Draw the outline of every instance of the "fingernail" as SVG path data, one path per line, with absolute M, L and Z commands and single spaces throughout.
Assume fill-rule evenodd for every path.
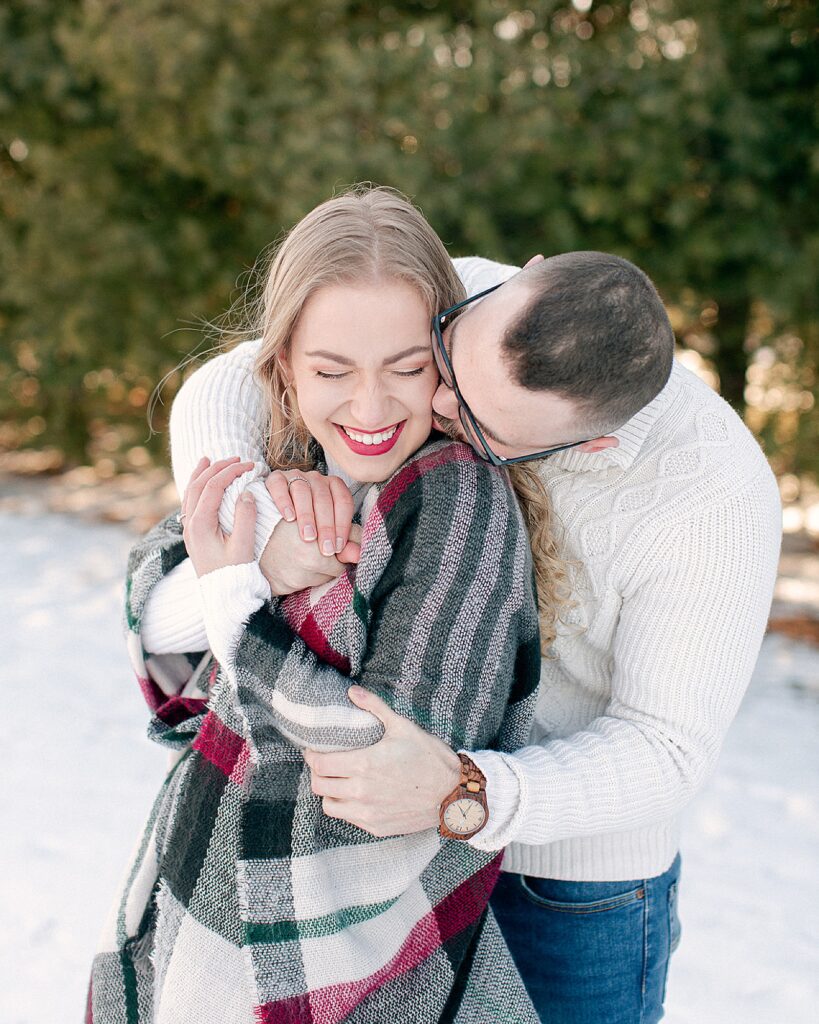
M 305 541 L 314 541 L 317 536 L 315 528 L 311 525 L 304 526 L 303 534 Z
M 334 554 L 334 550 L 333 545 L 331 540 L 325 540 L 322 544 L 322 550 L 325 556 L 330 556 Z
M 348 694 L 357 698 L 361 698 L 365 695 L 367 691 L 363 688 L 357 685 L 353 685 L 348 688 Z
M 336 541 L 335 553 L 340 553 L 344 546 L 343 538 L 337 536 Z
M 295 519 L 295 513 L 293 508 L 289 507 L 285 509 L 283 514 L 286 521 L 289 522 L 293 522 Z

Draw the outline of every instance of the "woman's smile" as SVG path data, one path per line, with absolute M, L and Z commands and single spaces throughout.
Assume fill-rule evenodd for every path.
M 367 456 L 377 456 L 388 453 L 397 442 L 407 420 L 403 420 L 398 423 L 374 432 L 361 430 L 346 425 L 334 424 L 347 445 L 356 454 Z

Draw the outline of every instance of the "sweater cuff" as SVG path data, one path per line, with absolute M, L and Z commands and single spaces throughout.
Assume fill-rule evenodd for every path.
M 253 613 L 271 598 L 270 586 L 260 569 L 256 561 L 235 565 L 227 565 L 198 577 L 207 634 L 212 652 L 221 665 L 226 666 L 232 661 L 241 638 L 244 626 Z
M 275 528 L 282 519 L 281 515 L 272 500 L 263 480 L 253 480 L 246 489 L 253 495 L 256 509 L 256 520 L 254 544 L 254 557 L 258 562 L 268 543 Z
M 474 848 L 487 852 L 503 849 L 512 841 L 523 817 L 527 791 L 526 781 L 514 757 L 493 751 L 464 752 L 480 769 L 486 777 L 486 790 L 489 819 L 484 828 L 468 841 Z

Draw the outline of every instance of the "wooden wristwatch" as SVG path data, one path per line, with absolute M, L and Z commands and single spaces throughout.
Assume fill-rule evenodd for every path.
M 486 779 L 482 772 L 466 754 L 458 753 L 461 763 L 461 777 L 458 785 L 440 804 L 440 821 L 439 832 L 442 837 L 453 839 L 469 839 L 484 827 L 489 817 L 486 794 Z

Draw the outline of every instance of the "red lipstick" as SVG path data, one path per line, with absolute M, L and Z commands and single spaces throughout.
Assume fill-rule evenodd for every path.
M 333 424 L 351 451 L 357 454 L 365 456 L 377 456 L 385 454 L 393 448 L 401 434 L 406 420 L 398 424 L 394 434 L 388 439 L 378 444 L 368 445 L 357 441 L 350 437 L 340 425 Z M 383 433 L 383 430 L 374 432 L 356 430 L 356 433 L 366 434 Z

